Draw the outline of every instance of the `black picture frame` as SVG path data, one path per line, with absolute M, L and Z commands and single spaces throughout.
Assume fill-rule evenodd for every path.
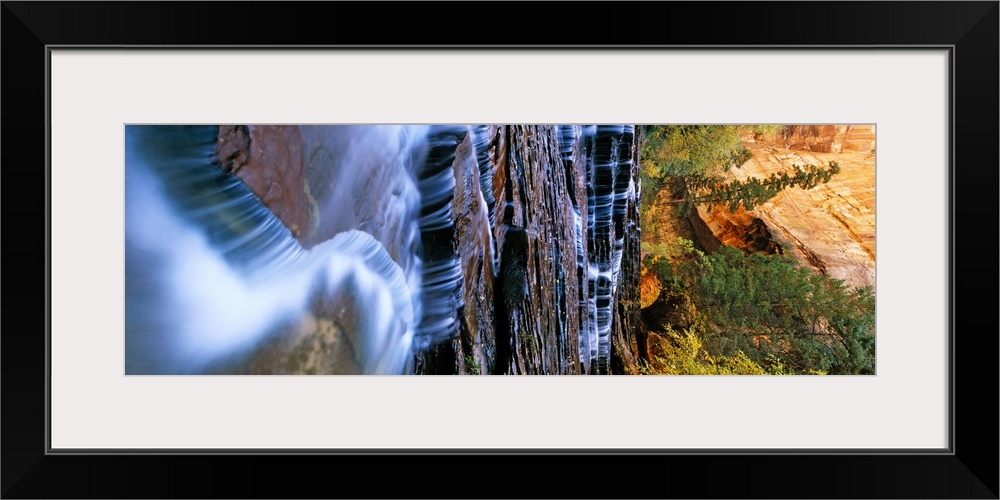
M 3 2 L 2 9 L 2 163 L 4 170 L 3 207 L 7 238 L 2 250 L 9 270 L 7 283 L 2 337 L 2 494 L 3 498 L 376 497 L 492 497 L 887 498 L 998 498 L 998 338 L 996 262 L 998 180 L 999 2 L 801 2 L 614 3 L 614 17 L 605 3 L 557 3 L 545 8 L 533 3 L 464 3 L 76 2 Z M 669 454 L 605 453 L 366 453 L 351 455 L 281 453 L 171 453 L 50 454 L 46 437 L 50 253 L 47 149 L 47 64 L 49 47 L 172 46 L 213 47 L 392 46 L 565 46 L 571 41 L 573 46 L 612 50 L 627 47 L 760 47 L 949 48 L 952 74 L 951 245 L 952 389 L 951 446 L 947 453 L 698 453 Z M 648 426 L 656 416 L 622 414 L 622 420 Z M 509 23 L 509 29 L 493 29 L 491 23 Z M 373 469 L 380 481 L 363 481 Z

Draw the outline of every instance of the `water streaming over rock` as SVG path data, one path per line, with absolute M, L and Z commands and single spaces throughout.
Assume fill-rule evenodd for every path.
M 612 341 L 629 343 L 627 301 L 616 304 L 616 291 L 636 266 L 621 264 L 638 247 L 636 170 L 633 126 L 417 126 L 128 126 L 126 133 L 126 373 L 586 373 L 628 372 L 627 363 L 612 363 Z
M 262 341 L 283 331 L 295 328 L 313 313 L 313 298 L 323 296 L 327 302 L 343 301 L 350 294 L 355 307 L 344 314 L 363 319 L 352 334 L 342 336 L 344 349 L 353 351 L 350 362 L 337 367 L 343 373 L 403 373 L 409 362 L 415 319 L 420 314 L 411 283 L 419 283 L 419 262 L 408 261 L 410 276 L 369 233 L 352 229 L 340 232 L 327 241 L 308 250 L 293 237 L 291 231 L 255 196 L 244 182 L 216 166 L 217 126 L 129 126 L 126 130 L 126 373 L 193 373 L 227 371 L 223 367 L 256 358 Z
M 457 312 L 462 304 L 460 289 L 462 271 L 455 243 L 453 209 L 453 203 L 456 181 L 452 166 L 455 160 L 455 150 L 468 133 L 467 127 L 449 126 L 432 127 L 428 135 L 428 153 L 423 166 L 417 173 L 418 185 L 421 195 L 421 206 L 419 222 L 422 243 L 423 275 L 422 293 L 423 307 L 423 317 L 418 328 L 417 349 L 424 349 L 434 343 L 453 338 L 457 332 L 458 324 Z

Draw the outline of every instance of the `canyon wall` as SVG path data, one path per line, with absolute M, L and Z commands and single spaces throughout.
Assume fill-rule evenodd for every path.
M 767 146 L 793 150 L 827 153 L 836 153 L 851 152 L 870 153 L 874 152 L 876 147 L 875 132 L 875 125 L 793 125 L 784 127 L 777 133 L 754 137 L 745 137 L 745 141 Z
M 424 297 L 424 338 L 432 328 L 447 332 L 444 339 L 416 338 L 429 344 L 416 349 L 412 371 L 425 374 L 537 374 L 636 373 L 640 339 L 633 334 L 638 317 L 638 228 L 636 143 L 631 126 L 605 129 L 549 126 L 492 126 L 431 128 L 430 172 L 404 161 L 387 167 L 377 142 L 387 139 L 363 127 L 323 126 L 250 126 L 219 126 L 216 161 L 221 168 L 238 176 L 307 249 L 351 228 L 370 233 L 405 272 L 415 265 L 407 220 L 417 214 L 385 207 L 403 206 L 392 200 L 416 196 L 424 199 L 420 222 Z M 227 364 L 219 371 L 253 373 L 355 373 L 350 346 L 357 344 L 356 305 L 342 296 L 334 304 L 318 299 L 310 315 L 273 336 L 244 362 Z M 418 194 L 406 183 L 416 173 Z M 448 275 L 453 264 L 460 274 Z M 594 156 L 605 155 L 596 165 Z
M 767 253 L 786 252 L 820 272 L 857 287 L 875 285 L 875 178 L 874 126 L 789 126 L 771 137 L 745 138 L 744 143 L 753 157 L 740 167 L 731 169 L 728 175 L 733 179 L 764 178 L 775 172 L 788 171 L 795 165 L 811 164 L 823 167 L 835 160 L 842 170 L 828 182 L 807 190 L 794 187 L 785 189 L 774 198 L 748 211 L 741 208 L 731 214 L 723 207 L 700 207 L 690 219 L 701 244 L 709 251 L 721 244 Z

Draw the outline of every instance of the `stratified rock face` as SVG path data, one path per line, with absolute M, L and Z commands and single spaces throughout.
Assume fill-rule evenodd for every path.
M 713 252 L 723 245 L 739 248 L 745 251 L 772 254 L 782 253 L 783 249 L 778 243 L 767 224 L 753 213 L 746 211 L 742 206 L 733 212 L 718 209 L 718 207 L 708 208 L 701 206 L 688 217 L 698 241 L 705 250 Z
M 495 372 L 504 373 L 557 374 L 580 373 L 579 346 L 580 331 L 579 308 L 581 292 L 579 288 L 574 203 L 568 186 L 576 180 L 568 178 L 562 156 L 560 136 L 556 127 L 528 126 L 505 126 L 498 130 L 504 163 L 497 166 L 504 169 L 504 182 L 498 200 L 506 204 L 503 219 L 498 232 L 502 233 L 500 269 L 502 287 L 498 292 L 506 316 L 498 317 L 498 343 L 504 342 L 508 359 L 499 359 Z
M 220 127 L 216 163 L 237 175 L 266 203 L 307 249 L 350 229 L 365 231 L 381 244 L 406 276 L 421 276 L 408 282 L 419 298 L 416 308 L 421 318 L 414 335 L 414 371 L 425 374 L 534 374 L 635 373 L 637 341 L 633 334 L 638 314 L 638 170 L 634 126 L 445 126 L 425 128 L 419 139 L 427 144 L 402 161 L 398 152 L 406 149 L 407 134 L 389 133 L 390 127 L 256 126 Z M 361 309 L 342 295 L 332 301 L 319 298 L 302 321 L 287 326 L 250 357 L 249 373 L 356 373 L 365 369 L 352 357 L 367 325 L 352 323 L 351 314 Z
M 638 369 L 638 358 L 647 356 L 646 337 L 639 327 L 641 260 L 639 217 L 639 195 L 636 181 L 639 177 L 639 162 L 634 160 L 633 155 L 638 149 L 638 139 L 631 126 L 626 125 L 619 146 L 619 164 L 616 179 L 615 221 L 617 273 L 611 339 L 611 350 L 609 360 L 611 374 L 636 374 Z
M 786 127 L 776 134 L 751 140 L 759 144 L 786 149 L 804 151 L 834 153 L 851 152 L 872 153 L 875 149 L 875 125 L 795 125 Z
M 448 341 L 438 342 L 418 354 L 418 373 L 527 374 L 635 373 L 636 345 L 632 332 L 637 311 L 638 254 L 637 199 L 634 130 L 631 126 L 608 127 L 597 134 L 597 127 L 492 126 L 474 128 L 455 148 L 452 172 L 455 186 L 451 206 L 453 245 L 448 249 L 461 261 L 461 306 L 456 313 L 458 333 Z
M 487 374 L 493 371 L 496 347 L 494 321 L 494 277 L 496 273 L 497 258 L 494 254 L 496 248 L 492 233 L 492 172 L 487 150 L 489 143 L 487 131 L 478 129 L 475 136 L 470 134 L 457 148 L 453 171 L 456 181 L 452 215 L 455 222 L 455 234 L 463 277 L 462 286 L 462 304 L 458 344 L 455 349 L 463 354 L 457 357 L 457 373 L 476 374 Z
M 767 242 L 768 231 L 775 243 L 818 271 L 857 287 L 875 285 L 875 153 L 851 150 L 838 153 L 793 150 L 764 145 L 759 142 L 745 144 L 754 156 L 743 167 L 729 171 L 734 178 L 765 177 L 773 173 L 790 170 L 793 165 L 811 164 L 826 167 L 830 161 L 837 161 L 842 171 L 828 182 L 807 190 L 795 187 L 784 190 L 771 200 L 748 212 L 741 209 L 731 214 L 722 207 L 699 207 L 697 218 L 704 221 L 707 231 L 694 220 L 700 241 L 707 250 L 712 250 L 711 236 L 725 244 L 754 251 L 772 253 L 779 250 Z

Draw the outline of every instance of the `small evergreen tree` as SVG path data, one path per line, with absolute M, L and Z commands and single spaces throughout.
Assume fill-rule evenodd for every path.
M 752 178 L 727 182 L 718 177 L 696 174 L 685 176 L 680 179 L 682 197 L 678 202 L 680 215 L 688 215 L 696 205 L 725 205 L 729 211 L 735 211 L 741 206 L 748 210 L 771 199 L 783 190 L 790 187 L 799 187 L 803 189 L 810 189 L 822 183 L 826 183 L 842 170 L 836 161 L 830 161 L 827 168 L 822 168 L 811 165 L 793 165 L 794 176 L 784 172 L 773 173 L 766 179 Z
M 712 255 L 690 250 L 672 259 L 649 259 L 648 266 L 662 283 L 665 292 L 683 295 L 695 307 L 700 318 L 698 331 L 705 351 L 714 356 L 734 356 L 741 352 L 765 368 L 777 362 L 796 373 L 874 374 L 875 323 L 874 294 L 871 287 L 853 289 L 843 282 L 798 266 L 786 256 L 774 255 L 748 254 L 731 247 L 724 246 Z

